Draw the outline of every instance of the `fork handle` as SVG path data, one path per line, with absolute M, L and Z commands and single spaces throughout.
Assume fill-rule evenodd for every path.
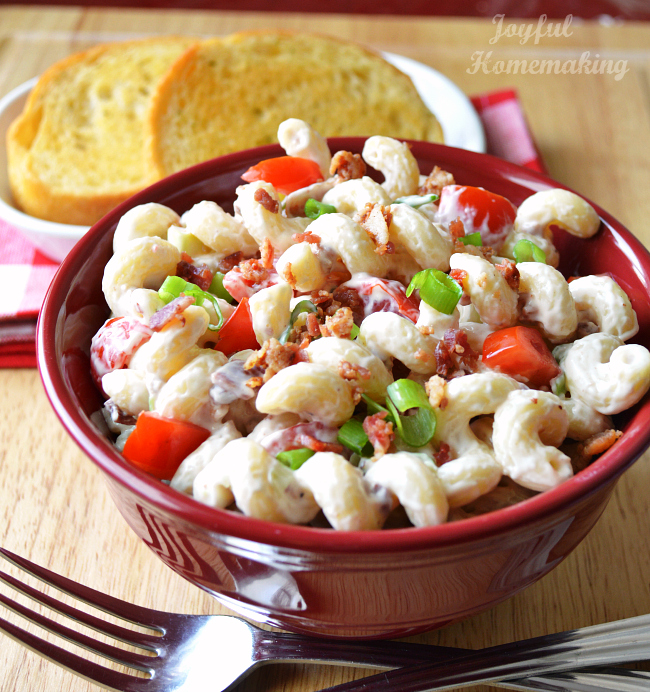
M 458 657 L 467 655 L 468 651 L 456 648 L 404 642 L 380 640 L 376 641 L 353 641 L 318 638 L 289 633 L 258 630 L 255 634 L 255 656 L 257 661 L 311 662 L 326 664 L 346 665 L 388 669 L 421 663 L 445 662 Z
M 257 630 L 255 650 L 258 662 L 297 661 L 387 669 L 422 663 L 448 662 L 469 655 L 470 650 L 440 646 L 385 640 L 360 642 L 322 639 L 288 633 Z M 487 684 L 496 684 L 501 688 L 531 692 L 609 692 L 616 690 L 627 692 L 647 692 L 650 687 L 650 673 L 614 668 L 591 668 L 582 670 L 510 679 Z
M 650 615 L 536 638 L 467 653 L 461 658 L 444 663 L 417 664 L 329 688 L 329 692 L 392 692 L 428 692 L 432 690 L 446 689 L 484 682 L 545 675 L 593 666 L 599 666 L 643 660 L 650 657 Z M 539 686 L 535 689 L 553 689 Z M 625 687 L 609 688 L 604 689 L 625 689 Z

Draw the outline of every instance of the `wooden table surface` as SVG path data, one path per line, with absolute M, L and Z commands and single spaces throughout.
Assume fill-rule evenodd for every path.
M 155 34 L 217 35 L 248 28 L 283 27 L 318 31 L 359 41 L 375 48 L 409 56 L 442 71 L 470 95 L 508 86 L 518 89 L 529 123 L 552 176 L 597 202 L 650 244 L 650 24 L 604 25 L 574 22 L 561 36 L 521 42 L 519 37 L 496 37 L 496 25 L 488 20 L 370 17 L 343 15 L 199 12 L 168 10 L 118 10 L 0 6 L 0 95 L 42 71 L 59 58 L 98 42 Z M 194 613 L 230 612 L 167 568 L 136 538 L 113 506 L 99 472 L 68 437 L 49 406 L 36 370 L 0 370 L 0 545 L 70 577 L 121 598 L 149 607 Z M 544 579 L 498 607 L 443 630 L 412 638 L 421 642 L 476 648 L 561 630 L 650 613 L 650 457 L 647 453 L 621 479 L 608 507 L 593 531 L 569 558 Z M 0 688 L 5 692 L 97 689 L 4 637 L 0 637 Z M 308 692 L 349 680 L 371 671 L 285 664 L 260 670 L 239 686 L 238 690 Z M 557 58 L 563 66 L 589 52 L 591 59 L 611 60 L 615 74 L 571 74 L 497 73 L 496 60 Z M 492 51 L 492 63 L 474 70 L 479 51 Z

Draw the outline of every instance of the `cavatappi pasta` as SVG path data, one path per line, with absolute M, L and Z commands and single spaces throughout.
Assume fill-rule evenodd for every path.
M 361 530 L 403 525 L 428 526 L 489 512 L 558 486 L 615 443 L 620 435 L 609 417 L 636 404 L 650 387 L 650 353 L 643 346 L 625 343 L 638 332 L 637 317 L 624 290 L 610 276 L 583 276 L 568 282 L 558 270 L 552 225 L 585 239 L 598 232 L 600 221 L 592 206 L 573 193 L 558 189 L 534 193 L 519 206 L 482 188 L 467 187 L 437 167 L 425 177 L 406 144 L 384 137 L 369 137 L 361 156 L 339 151 L 331 157 L 325 141 L 305 122 L 293 119 L 281 124 L 278 137 L 290 158 L 262 162 L 245 174 L 231 215 L 212 201 L 203 201 L 181 215 L 156 203 L 136 207 L 123 216 L 115 233 L 114 254 L 104 270 L 103 289 L 112 315 L 92 340 L 92 374 L 105 395 L 104 417 L 126 459 L 201 502 L 266 520 Z M 383 174 L 382 184 L 367 175 L 366 164 Z

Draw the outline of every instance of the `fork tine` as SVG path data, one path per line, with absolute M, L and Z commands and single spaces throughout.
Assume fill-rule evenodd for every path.
M 89 605 L 133 624 L 148 627 L 164 634 L 164 628 L 161 624 L 161 612 L 126 602 L 90 588 L 53 572 L 11 552 L 4 548 L 0 548 L 0 554 L 8 561 L 32 576 L 49 585 Z
M 0 581 L 23 594 L 53 610 L 102 633 L 106 634 L 122 642 L 154 651 L 160 640 L 160 636 L 154 636 L 128 629 L 122 627 L 93 616 L 70 605 L 64 603 L 35 589 L 0 570 Z
M 0 630 L 19 643 L 52 662 L 85 679 L 106 688 L 120 692 L 143 692 L 146 688 L 150 681 L 146 679 L 133 677 L 127 674 L 109 669 L 85 659 L 79 656 L 26 631 L 1 618 L 0 619 Z
M 0 593 L 0 603 L 18 615 L 50 632 L 58 635 L 64 639 L 115 662 L 130 667 L 135 668 L 143 672 L 152 673 L 151 664 L 155 658 L 145 656 L 118 648 L 87 636 L 40 614 L 35 612 Z

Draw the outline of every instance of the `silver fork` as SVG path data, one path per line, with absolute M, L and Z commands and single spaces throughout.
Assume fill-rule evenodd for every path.
M 237 617 L 219 615 L 207 616 L 167 613 L 136 606 L 91 589 L 34 564 L 0 547 L 0 555 L 28 574 L 84 603 L 132 624 L 153 630 L 152 634 L 131 630 L 99 618 L 60 601 L 33 588 L 10 575 L 0 571 L 0 581 L 19 592 L 76 622 L 150 654 L 128 651 L 87 636 L 34 611 L 0 593 L 0 603 L 17 614 L 64 639 L 132 670 L 147 674 L 146 678 L 114 670 L 86 659 L 0 618 L 0 630 L 37 653 L 72 672 L 105 688 L 123 692 L 194 692 L 206 690 L 221 692 L 231 688 L 253 670 L 264 664 L 280 662 L 311 662 L 387 669 L 416 664 L 453 664 L 453 659 L 470 655 L 467 650 L 393 641 L 361 642 L 322 639 L 286 633 L 265 631 Z M 500 686 L 523 690 L 579 690 L 583 692 L 603 692 L 607 690 L 647 691 L 650 685 L 650 676 L 613 668 L 553 676 L 549 675 L 498 682 Z

